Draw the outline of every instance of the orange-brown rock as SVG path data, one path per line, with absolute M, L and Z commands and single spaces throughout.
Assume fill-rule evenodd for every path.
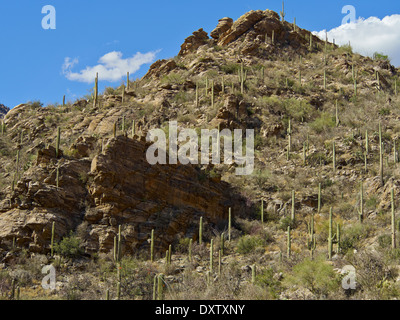
M 79 159 L 68 157 L 55 158 L 55 151 L 53 147 L 39 151 L 36 165 L 25 172 L 16 185 L 15 190 L 10 192 L 0 204 L 0 249 L 9 250 L 14 238 L 17 246 L 26 248 L 34 252 L 46 252 L 50 249 L 51 227 L 54 220 L 56 227 L 56 240 L 59 240 L 70 231 L 81 225 L 86 253 L 112 251 L 119 224 L 122 230 L 123 252 L 134 253 L 141 248 L 148 246 L 148 240 L 151 230 L 155 230 L 157 250 L 162 250 L 186 237 L 197 239 L 199 217 L 203 216 L 206 224 L 215 228 L 226 227 L 228 208 L 232 207 L 233 215 L 242 215 L 247 211 L 244 201 L 233 192 L 227 183 L 205 178 L 199 168 L 189 165 L 149 165 L 145 156 L 149 143 L 121 136 L 110 140 L 104 148 L 104 152 L 94 157 L 92 161 L 85 157 L 90 151 L 97 149 L 92 138 L 79 138 L 75 145 Z M 59 187 L 56 186 L 56 170 L 59 166 Z
M 205 32 L 201 27 L 199 30 L 195 31 L 192 35 L 185 39 L 184 43 L 181 45 L 181 49 L 178 55 L 183 56 L 198 49 L 200 46 L 204 45 L 209 38 L 207 32 Z

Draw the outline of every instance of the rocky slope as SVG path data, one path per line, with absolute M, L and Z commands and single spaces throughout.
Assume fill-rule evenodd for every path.
M 0 104 L 0 118 L 2 118 L 6 115 L 9 110 L 9 108 L 2 104 Z
M 310 287 L 302 277 L 302 266 L 309 270 L 329 270 L 328 283 L 338 284 L 333 268 L 339 270 L 352 263 L 363 277 L 356 293 L 363 298 L 395 296 L 399 285 L 397 277 L 397 251 L 393 251 L 390 244 L 391 220 L 391 189 L 396 199 L 400 192 L 399 149 L 400 115 L 397 78 L 399 71 L 386 59 L 373 59 L 353 53 L 350 46 L 339 46 L 319 39 L 306 30 L 280 19 L 274 11 L 249 11 L 235 22 L 225 16 L 209 34 L 201 28 L 184 40 L 177 57 L 155 62 L 143 78 L 124 86 L 106 89 L 95 106 L 92 97 L 64 106 L 41 106 L 35 103 L 16 106 L 5 117 L 6 131 L 0 138 L 0 245 L 2 261 L 9 263 L 17 252 L 48 253 L 50 249 L 51 227 L 55 221 L 57 243 L 72 231 L 78 235 L 85 255 L 109 254 L 114 249 L 114 239 L 120 225 L 124 257 L 148 252 L 151 229 L 155 229 L 158 257 L 162 256 L 169 245 L 179 249 L 189 238 L 197 241 L 199 217 L 204 217 L 205 240 L 220 244 L 221 232 L 226 232 L 228 210 L 232 207 L 234 232 L 223 265 L 231 267 L 235 274 L 217 275 L 223 284 L 219 291 L 196 281 L 196 274 L 204 275 L 208 267 L 203 248 L 199 248 L 194 262 L 177 255 L 172 259 L 178 266 L 169 273 L 177 291 L 171 297 L 188 297 L 190 290 L 208 298 L 263 297 L 272 290 L 274 298 L 332 298 L 325 281 L 314 271 L 317 280 Z M 177 120 L 179 128 L 208 129 L 255 129 L 255 170 L 251 176 L 235 176 L 235 165 L 149 165 L 145 158 L 145 137 L 149 129 L 160 128 L 168 135 L 168 123 Z M 333 209 L 334 233 L 340 230 L 341 239 L 334 258 L 327 262 L 329 208 Z M 260 273 L 255 291 L 248 293 L 250 267 L 256 263 Z M 169 266 L 159 262 L 155 265 L 140 264 L 137 274 L 148 268 L 151 275 Z M 379 124 L 381 124 L 384 162 L 381 182 Z M 56 157 L 56 149 L 57 127 L 61 127 L 61 153 Z M 309 242 L 311 220 L 315 223 L 314 248 Z M 291 255 L 287 254 L 288 225 L 291 229 Z M 342 299 L 344 294 L 337 285 L 332 291 Z M 264 223 L 260 222 L 261 200 L 264 205 Z M 324 260 L 308 261 L 311 252 Z M 318 185 L 322 190 L 320 211 L 318 207 Z M 237 285 L 232 285 L 232 277 L 237 279 Z M 139 285 L 152 287 L 152 282 Z

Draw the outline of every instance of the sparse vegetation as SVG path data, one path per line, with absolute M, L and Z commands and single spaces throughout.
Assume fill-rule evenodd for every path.
M 399 239 L 392 236 L 399 233 L 399 217 L 395 216 L 392 232 L 391 209 L 390 189 L 399 197 L 399 96 L 394 92 L 399 69 L 388 67 L 389 57 L 382 53 L 375 53 L 373 59 L 354 54 L 350 44 L 339 47 L 319 40 L 308 33 L 299 34 L 300 51 L 287 40 L 284 44 L 275 33 L 272 45 L 272 34 L 261 34 L 252 45 L 257 46 L 248 56 L 244 50 L 250 50 L 244 34 L 229 49 L 208 39 L 195 51 L 166 60 L 146 77 L 129 82 L 129 90 L 123 91 L 126 85 L 105 88 L 103 94 L 90 90 L 89 94 L 73 103 L 44 105 L 39 101 L 30 102 L 0 123 L 0 211 L 12 221 L 18 214 L 21 218 L 1 240 L 0 258 L 5 266 L 0 272 L 0 299 L 12 299 L 12 280 L 16 280 L 21 289 L 21 299 L 106 299 L 153 299 L 155 279 L 165 299 L 398 299 L 400 295 L 398 280 Z M 195 170 L 185 166 L 189 178 L 179 176 L 184 186 L 179 194 L 168 194 L 174 170 L 184 166 L 178 163 L 166 174 L 155 165 L 145 173 L 152 177 L 163 176 L 163 183 L 155 184 L 147 176 L 142 180 L 130 166 L 139 161 L 149 129 L 161 128 L 170 144 L 169 121 L 178 121 L 178 133 L 187 128 L 255 129 L 255 169 L 249 177 L 234 174 L 239 164 L 194 165 Z M 41 289 L 41 266 L 55 264 L 62 285 L 51 294 Z M 51 233 L 48 219 L 69 221 L 57 226 L 67 232 L 56 244 L 54 257 L 49 251 Z M 357 289 L 345 290 L 340 284 L 344 265 L 353 265 L 357 273 Z M 136 155 L 122 164 L 115 164 L 115 157 L 126 152 L 125 146 L 135 149 Z M 209 212 L 210 202 L 229 189 L 233 193 Z M 127 171 L 122 180 L 135 181 L 127 192 L 116 178 L 122 169 Z M 150 233 L 159 218 L 164 229 L 162 236 L 156 228 L 154 243 Z M 123 146 L 117 153 L 108 146 L 116 140 Z M 105 172 L 100 159 L 107 159 L 110 170 Z M 200 244 L 199 215 L 204 218 Z M 213 195 L 201 200 L 195 196 L 204 193 Z M 234 206 L 240 201 L 245 209 L 236 211 Z M 152 244 L 158 251 L 150 262 Z M 63 203 L 62 207 L 52 207 L 52 201 Z M 138 218 L 133 225 L 125 222 L 133 217 Z M 108 191 L 103 188 L 103 182 L 113 186 Z M 30 224 L 19 228 L 25 218 Z M 359 190 L 361 181 L 364 187 L 362 197 Z M 228 222 L 228 212 L 232 213 L 233 221 Z M 207 215 L 213 215 L 214 221 L 207 221 Z M 61 137 L 57 136 L 57 128 L 62 128 Z M 321 185 L 321 199 L 317 194 Z M 292 190 L 296 196 L 292 203 Z

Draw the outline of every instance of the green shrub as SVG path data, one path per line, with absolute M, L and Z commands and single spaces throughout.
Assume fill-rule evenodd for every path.
M 283 105 L 284 109 L 289 117 L 292 119 L 303 122 L 304 121 L 311 116 L 311 115 L 313 111 L 313 107 L 306 101 L 293 98 L 291 98 L 283 101 Z
M 289 217 L 284 217 L 280 220 L 279 229 L 284 230 L 282 231 L 287 231 L 289 225 L 292 229 L 296 228 L 296 222 L 291 219 L 291 217 L 287 216 Z
M 368 237 L 371 228 L 369 225 L 358 223 L 355 224 L 347 227 L 343 230 L 341 238 L 341 247 L 344 253 L 350 249 L 353 249 L 357 247 L 358 243 L 362 240 Z
M 247 254 L 253 251 L 258 248 L 262 247 L 266 244 L 265 240 L 258 236 L 245 235 L 240 238 L 239 238 L 236 250 L 237 250 L 238 253 L 243 254 Z
M 332 293 L 339 288 L 340 282 L 340 278 L 338 274 L 334 271 L 333 267 L 325 261 L 323 257 L 319 257 L 314 260 L 307 259 L 300 263 L 294 266 L 292 270 L 292 276 L 288 277 L 288 283 L 300 285 L 310 290 L 314 294 L 318 296 L 327 296 Z
M 176 251 L 180 253 L 187 253 L 189 248 L 190 238 L 181 238 L 176 248 Z
M 392 239 L 390 234 L 383 234 L 385 235 L 380 235 L 378 238 L 378 243 L 381 248 L 386 248 L 390 247 L 392 243 Z
M 167 75 L 166 75 L 161 79 L 161 83 L 166 84 L 164 83 L 173 84 L 182 84 L 185 82 L 185 78 L 180 74 L 173 72 L 172 72 Z
M 55 252 L 61 255 L 62 256 L 70 258 L 75 258 L 80 256 L 83 254 L 83 250 L 81 247 L 81 241 L 79 237 L 78 237 L 71 231 L 69 235 L 69 236 L 63 238 L 59 243 L 55 244 Z
M 373 55 L 373 59 L 376 60 L 390 61 L 389 56 L 387 55 L 382 54 L 384 53 L 375 52 Z
M 279 298 L 279 295 L 282 288 L 281 287 L 281 283 L 275 276 L 274 278 L 275 272 L 272 268 L 267 268 L 269 269 L 263 269 L 259 271 L 257 271 L 256 277 L 255 284 L 260 286 L 268 291 L 268 293 L 273 297 L 271 298 L 275 299 Z
M 332 128 L 336 126 L 335 118 L 330 114 L 326 112 L 322 112 L 318 118 L 313 121 L 310 125 L 313 130 L 317 133 L 320 133 L 330 128 Z
M 238 70 L 240 69 L 240 65 L 235 63 L 229 63 L 225 65 L 224 64 L 221 68 L 221 72 L 222 71 L 227 74 L 237 74 Z

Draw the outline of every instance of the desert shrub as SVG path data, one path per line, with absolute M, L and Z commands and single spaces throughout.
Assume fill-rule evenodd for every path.
M 392 243 L 392 239 L 390 234 L 383 234 L 385 235 L 380 235 L 378 238 L 378 243 L 381 248 L 386 248 L 390 247 Z
M 185 82 L 185 78 L 180 74 L 175 72 L 172 72 L 167 75 L 166 75 L 161 79 L 161 83 L 178 84 L 182 84 Z
M 246 235 L 239 238 L 236 250 L 237 250 L 238 253 L 243 254 L 247 254 L 252 252 L 259 248 L 263 247 L 266 243 L 265 239 L 263 239 L 259 236 L 256 236 Z
M 282 218 L 279 223 L 279 229 L 284 230 L 282 231 L 287 231 L 288 227 L 290 226 L 291 230 L 292 229 L 296 228 L 296 221 L 294 221 L 290 218 L 292 217 L 287 216 Z
M 332 128 L 336 125 L 334 117 L 330 114 L 326 112 L 322 112 L 319 117 L 314 120 L 310 125 L 310 126 L 316 133 L 320 133 L 330 128 Z
M 390 61 L 389 56 L 387 55 L 382 54 L 384 53 L 375 52 L 373 55 L 373 59 L 376 60 Z
M 227 74 L 237 74 L 237 72 L 240 68 L 240 65 L 235 63 L 228 63 L 228 64 L 221 66 L 221 71 L 222 71 Z
M 83 254 L 83 250 L 81 247 L 81 240 L 71 231 L 69 235 L 69 236 L 63 238 L 59 243 L 55 244 L 55 252 L 61 255 L 62 256 L 70 258 L 74 258 L 78 257 Z
M 356 248 L 360 241 L 368 237 L 369 234 L 371 230 L 371 228 L 368 224 L 357 223 L 350 226 L 345 227 L 342 233 L 341 240 L 341 247 L 344 253 L 350 249 Z
M 289 117 L 295 120 L 303 122 L 304 121 L 312 115 L 313 107 L 306 101 L 293 98 L 289 98 L 291 99 L 284 100 L 283 105 L 285 111 Z
M 304 287 L 310 290 L 311 292 L 319 297 L 323 296 L 327 296 L 332 293 L 336 291 L 339 287 L 340 283 L 340 278 L 331 265 L 326 262 L 323 257 L 319 257 L 313 260 L 307 259 L 294 266 L 292 270 L 292 275 L 288 277 L 287 281 L 292 284 L 296 284 Z
M 180 253 L 187 253 L 189 248 L 190 238 L 182 238 L 178 240 L 180 241 L 179 242 L 176 248 L 176 251 Z
M 273 268 L 268 268 L 266 269 L 258 270 L 256 274 L 256 277 L 255 284 L 260 286 L 264 289 L 267 290 L 273 299 L 277 299 L 279 296 L 279 294 L 282 289 L 281 282 L 274 276 L 275 272 Z

